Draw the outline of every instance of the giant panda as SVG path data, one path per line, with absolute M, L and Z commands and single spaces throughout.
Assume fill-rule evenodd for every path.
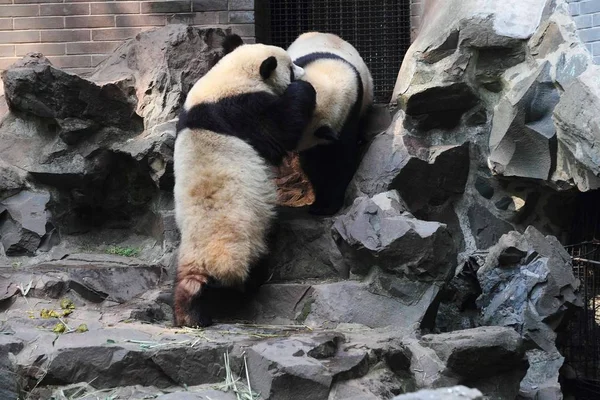
M 260 44 L 243 44 L 236 34 L 227 38 L 223 46 L 228 53 L 190 89 L 179 117 L 174 152 L 174 166 L 175 180 L 174 193 L 176 222 L 181 234 L 174 294 L 174 326 L 207 326 L 213 323 L 202 291 L 211 287 L 242 287 L 253 265 L 267 250 L 266 238 L 274 215 L 276 199 L 276 189 L 271 172 L 298 143 L 315 109 L 316 92 L 309 83 L 296 79 L 302 76 L 303 70 L 294 64 L 284 49 Z
M 343 205 L 346 188 L 358 166 L 360 126 L 373 102 L 373 79 L 367 66 L 356 49 L 349 43 L 334 34 L 315 32 L 301 34 L 286 50 L 296 65 L 304 68 L 305 74 L 303 79 L 311 83 L 317 92 L 317 103 L 314 116 L 296 150 L 299 151 L 301 167 L 308 177 L 315 191 L 315 200 L 308 210 L 314 214 L 328 215 L 336 213 Z

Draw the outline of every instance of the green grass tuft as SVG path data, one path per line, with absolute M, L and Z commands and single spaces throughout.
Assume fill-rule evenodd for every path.
M 106 251 L 109 254 L 113 255 L 117 255 L 127 257 L 135 257 L 139 255 L 141 250 L 137 248 L 127 247 L 113 246 L 109 246 Z

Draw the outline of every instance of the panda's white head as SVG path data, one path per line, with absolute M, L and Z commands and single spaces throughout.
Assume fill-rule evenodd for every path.
M 185 104 L 186 109 L 203 102 L 217 101 L 224 98 L 241 94 L 264 91 L 278 95 L 282 94 L 293 80 L 301 78 L 304 74 L 304 70 L 293 63 L 291 58 L 285 50 L 279 47 L 260 44 L 243 44 L 238 35 L 230 35 L 226 38 L 223 46 L 226 54 L 211 70 L 194 85 L 188 94 Z

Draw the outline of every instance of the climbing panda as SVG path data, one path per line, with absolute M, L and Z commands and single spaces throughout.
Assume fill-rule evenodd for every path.
M 301 166 L 311 182 L 315 193 L 315 200 L 309 210 L 312 214 L 329 215 L 336 213 L 343 205 L 346 188 L 358 166 L 359 159 L 359 134 L 366 115 L 373 102 L 373 80 L 367 65 L 353 46 L 334 34 L 315 32 L 309 32 L 301 35 L 286 49 L 296 65 L 304 68 L 305 72 L 303 80 L 310 82 L 317 92 L 317 103 L 314 115 L 296 150 L 299 151 Z
M 279 165 L 286 154 L 297 146 L 315 108 L 316 94 L 310 83 L 299 80 L 304 70 L 294 64 L 284 49 L 260 44 L 243 44 L 236 34 L 226 39 L 223 46 L 227 54 L 190 89 L 178 121 L 174 153 L 175 186 L 174 191 L 176 222 L 181 234 L 176 281 L 174 291 L 174 322 L 176 326 L 209 326 L 212 322 L 203 293 L 205 289 L 212 287 L 243 287 L 253 265 L 267 251 L 266 236 L 273 218 L 277 192 L 271 174 L 271 167 Z

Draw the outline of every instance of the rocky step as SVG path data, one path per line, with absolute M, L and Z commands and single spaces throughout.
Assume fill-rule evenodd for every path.
M 48 393 L 73 392 L 74 385 L 83 392 L 104 390 L 109 392 L 145 391 L 163 398 L 231 398 L 216 392 L 227 376 L 226 354 L 230 371 L 244 379 L 246 365 L 252 389 L 266 399 L 310 399 L 388 398 L 422 388 L 446 386 L 465 382 L 500 399 L 514 398 L 527 369 L 521 337 L 511 328 L 481 328 L 449 334 L 428 335 L 419 339 L 411 326 L 372 327 L 335 321 L 335 329 L 316 323 L 316 316 L 310 324 L 217 324 L 207 329 L 173 328 L 164 322 L 146 323 L 130 318 L 139 304 L 140 298 L 116 305 L 73 302 L 68 304 L 61 299 L 17 295 L 13 297 L 0 328 L 0 358 L 14 374 L 0 383 L 0 394 L 13 397 L 18 390 L 28 398 L 49 398 Z M 356 281 L 315 285 L 289 284 L 267 285 L 270 300 L 279 299 L 286 314 L 278 314 L 279 321 L 285 321 L 295 314 L 302 298 L 315 291 L 317 299 L 312 304 L 319 305 L 318 294 L 326 288 L 344 283 L 359 285 Z M 260 294 L 255 307 L 264 318 L 275 310 L 274 304 L 260 303 Z M 479 367 L 474 374 L 472 365 Z

